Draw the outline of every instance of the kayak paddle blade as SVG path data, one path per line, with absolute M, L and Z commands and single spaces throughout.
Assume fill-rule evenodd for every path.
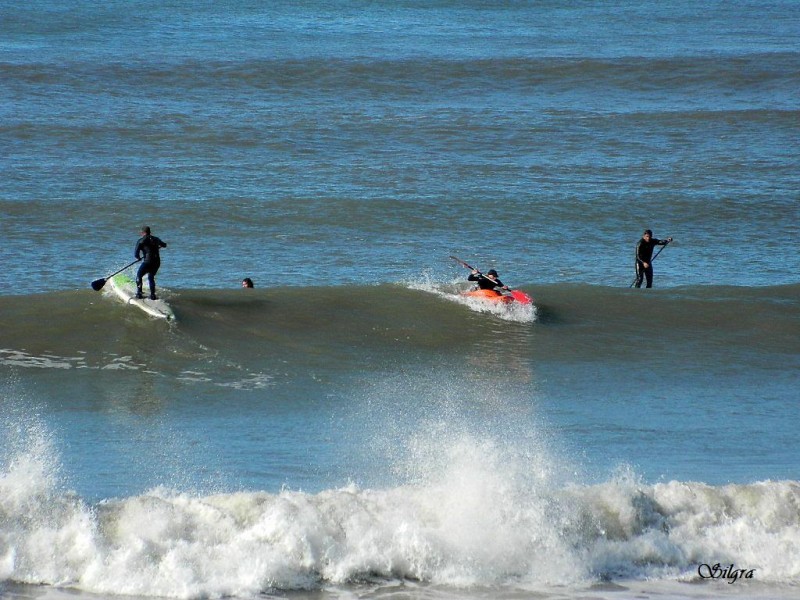
M 91 282 L 91 286 L 93 290 L 97 291 L 101 290 L 104 286 L 107 280 L 105 278 L 101 278 Z

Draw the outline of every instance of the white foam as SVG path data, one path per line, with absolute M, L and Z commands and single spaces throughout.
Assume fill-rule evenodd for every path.
M 21 425 L 17 416 L 6 418 L 0 487 L 0 579 L 72 587 L 89 592 L 178 598 L 252 596 L 267 590 L 313 589 L 362 581 L 416 580 L 458 589 L 468 586 L 540 589 L 544 586 L 587 586 L 599 580 L 696 580 L 698 564 L 728 563 L 753 571 L 756 581 L 800 585 L 800 482 L 786 481 L 715 487 L 700 483 L 678 482 L 645 485 L 628 469 L 595 486 L 565 481 L 546 443 L 522 440 L 515 432 L 507 438 L 461 425 L 452 415 L 421 422 L 398 461 L 406 463 L 407 484 L 369 490 L 354 485 L 313 494 L 289 490 L 274 494 L 256 491 L 199 496 L 165 488 L 89 506 L 64 489 L 59 478 L 60 467 L 46 431 L 34 422 Z
M 5 349 L 0 349 L 0 365 L 27 368 L 56 369 L 61 369 L 82 368 L 86 366 L 85 358 L 80 356 L 76 357 L 65 357 L 48 354 L 36 355 L 28 353 L 23 350 Z
M 527 304 L 516 302 L 493 302 L 477 297 L 463 295 L 463 284 L 459 285 L 454 283 L 444 284 L 427 281 L 416 281 L 406 284 L 410 288 L 431 293 L 450 301 L 463 305 L 476 312 L 491 314 L 505 321 L 532 323 L 536 321 L 539 316 L 535 303 Z

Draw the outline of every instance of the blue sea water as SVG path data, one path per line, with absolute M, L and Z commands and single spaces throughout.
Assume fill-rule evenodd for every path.
M 800 338 L 799 255 L 792 247 L 800 232 L 799 5 L 794 1 L 674 2 L 105 2 L 34 0 L 0 6 L 0 477 L 0 595 L 12 597 L 226 597 L 370 598 L 794 597 L 800 583 L 800 449 L 796 439 Z M 158 275 L 159 293 L 176 311 L 176 323 L 156 321 L 88 285 L 129 263 L 142 224 L 169 243 Z M 495 306 L 464 298 L 467 272 L 453 255 L 534 296 L 533 306 Z M 632 290 L 634 247 L 644 227 L 675 240 L 657 257 L 653 290 Z M 751 577 L 704 579 L 702 564 L 752 570 Z M 239 289 L 245 275 L 255 279 L 256 290 Z

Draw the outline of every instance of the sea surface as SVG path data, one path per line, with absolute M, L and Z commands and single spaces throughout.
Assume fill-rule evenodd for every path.
M 376 600 L 783 599 L 800 597 L 800 176 L 800 3 L 793 0 L 691 1 L 282 1 L 10 0 L 0 6 L 0 597 L 17 600 L 214 599 Z M 154 319 L 90 284 L 130 264 L 142 224 L 165 241 L 157 292 L 175 311 L 174 323 Z M 468 271 L 453 256 L 533 296 L 533 305 L 496 305 L 465 297 Z M 645 227 L 674 240 L 657 256 L 654 289 L 632 289 L 634 248 Z

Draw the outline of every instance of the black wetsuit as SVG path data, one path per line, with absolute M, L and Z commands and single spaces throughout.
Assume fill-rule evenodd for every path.
M 658 245 L 666 245 L 669 240 L 661 240 L 651 237 L 649 242 L 642 237 L 637 244 L 635 256 L 635 268 L 636 272 L 635 287 L 640 288 L 644 279 L 646 278 L 646 288 L 651 288 L 653 279 L 652 257 L 654 247 Z M 649 265 L 647 267 L 643 266 L 645 262 Z
M 137 242 L 135 250 L 135 259 L 143 258 L 142 262 L 138 270 L 136 278 L 137 292 L 138 297 L 142 297 L 143 276 L 147 274 L 150 291 L 150 297 L 155 299 L 155 275 L 160 267 L 160 258 L 159 249 L 168 246 L 163 241 L 152 235 L 148 234 L 141 237 Z
M 468 276 L 468 280 L 477 282 L 479 289 L 484 289 L 493 290 L 497 287 L 505 287 L 503 283 L 498 279 L 491 279 L 485 275 L 480 273 L 478 274 L 471 274 Z

